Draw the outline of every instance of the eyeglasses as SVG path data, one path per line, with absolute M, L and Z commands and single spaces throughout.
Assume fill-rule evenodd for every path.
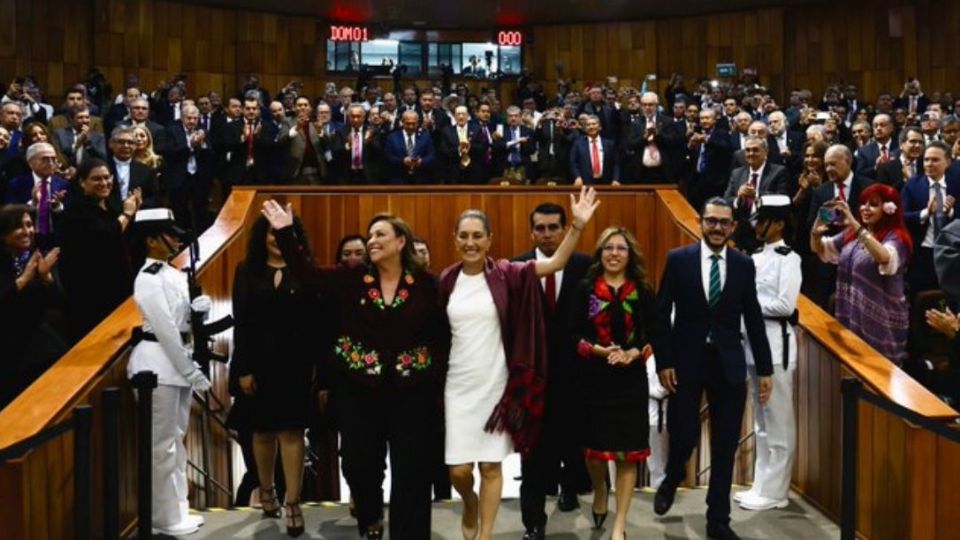
M 603 247 L 602 251 L 609 253 L 621 252 L 625 253 L 629 251 L 629 247 L 625 245 L 616 245 L 610 244 Z
M 543 233 L 548 231 L 553 232 L 559 232 L 563 227 L 559 224 L 539 224 L 534 226 L 534 231 L 539 233 Z
M 714 228 L 719 227 L 724 228 L 728 228 L 733 225 L 733 220 L 728 218 L 721 218 L 707 217 L 703 218 L 703 222 L 707 227 Z

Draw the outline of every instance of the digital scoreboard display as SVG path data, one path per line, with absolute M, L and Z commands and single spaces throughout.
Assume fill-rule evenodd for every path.
M 496 32 L 495 36 L 496 40 L 495 41 L 498 46 L 521 46 L 524 42 L 524 36 L 522 31 L 516 30 L 501 30 Z
M 329 40 L 334 41 L 361 42 L 365 42 L 370 40 L 370 33 L 368 28 L 363 26 L 330 25 L 330 35 Z

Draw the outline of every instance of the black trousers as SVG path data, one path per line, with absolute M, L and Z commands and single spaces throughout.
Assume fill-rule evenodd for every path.
M 686 465 L 700 437 L 700 426 L 699 411 L 702 393 L 706 392 L 710 417 L 710 446 L 711 458 L 710 481 L 707 496 L 707 521 L 726 525 L 730 520 L 730 494 L 735 456 L 738 444 L 746 395 L 746 381 L 731 384 L 725 376 L 717 350 L 711 345 L 705 345 L 700 368 L 693 372 L 678 372 L 678 383 L 677 392 L 670 400 L 667 422 L 670 439 L 670 448 L 664 483 L 669 489 L 678 486 L 685 478 Z
M 391 488 L 389 514 L 389 538 L 396 540 L 420 540 L 430 538 L 432 457 L 429 448 L 435 429 L 437 392 L 423 388 L 401 389 L 386 387 L 373 389 L 347 382 L 337 394 L 338 425 L 341 433 L 341 446 L 343 473 L 349 480 L 353 496 L 359 531 L 364 534 L 369 526 L 379 522 L 383 502 L 382 483 L 384 460 L 389 446 L 391 469 Z
M 573 426 L 581 425 L 581 420 L 577 415 L 576 401 L 573 396 L 575 392 L 572 388 L 564 396 L 553 399 L 548 390 L 548 394 L 540 439 L 534 451 L 521 462 L 522 483 L 520 489 L 520 499 L 523 525 L 527 530 L 536 527 L 545 527 L 547 519 L 545 508 L 546 494 L 555 492 L 559 481 L 561 491 L 575 494 L 588 490 L 590 483 L 578 437 L 574 433 Z

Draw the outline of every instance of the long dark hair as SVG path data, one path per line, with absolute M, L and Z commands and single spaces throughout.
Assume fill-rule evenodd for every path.
M 254 274 L 258 274 L 267 272 L 267 255 L 266 240 L 267 234 L 270 228 L 270 224 L 264 216 L 259 216 L 251 228 L 247 246 L 247 256 L 244 262 L 248 271 Z M 294 217 L 293 226 L 294 234 L 310 257 L 309 244 L 302 223 L 298 217 Z
M 404 220 L 390 213 L 379 213 L 369 221 L 367 231 L 375 224 L 381 221 L 389 223 L 393 229 L 396 236 L 405 238 L 405 243 L 401 253 L 401 263 L 404 269 L 410 271 L 420 271 L 425 269 L 425 261 L 417 254 L 413 244 L 414 236 L 410 227 Z
M 340 239 L 336 251 L 334 255 L 334 264 L 338 264 L 341 262 L 342 252 L 346 244 L 353 241 L 360 241 L 365 246 L 366 241 L 365 237 L 359 234 L 349 234 Z
M 628 260 L 625 266 L 625 273 L 627 278 L 634 282 L 638 289 L 644 288 L 653 289 L 647 280 L 647 275 L 645 259 L 638 246 L 636 239 L 629 230 L 623 227 L 614 226 L 606 229 L 600 234 L 592 257 L 592 261 L 587 273 L 587 277 L 591 282 L 603 275 L 602 255 L 604 246 L 613 236 L 622 235 L 628 246 Z

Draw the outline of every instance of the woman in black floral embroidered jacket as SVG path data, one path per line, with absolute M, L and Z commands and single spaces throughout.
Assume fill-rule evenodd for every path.
M 376 215 L 369 224 L 367 246 L 370 264 L 352 268 L 345 266 L 316 268 L 294 235 L 292 211 L 271 200 L 264 203 L 263 213 L 274 228 L 277 241 L 293 275 L 305 285 L 336 301 L 339 317 L 333 356 L 338 418 L 341 434 L 344 475 L 350 475 L 360 535 L 369 538 L 381 538 L 383 533 L 379 515 L 382 500 L 380 480 L 388 443 L 391 461 L 390 539 L 419 540 L 430 537 L 430 452 L 422 451 L 436 423 L 440 388 L 449 347 L 449 335 L 438 303 L 436 280 L 423 269 L 423 264 L 414 251 L 410 228 L 400 219 L 387 214 Z
M 650 342 L 656 333 L 655 299 L 652 287 L 647 282 L 644 261 L 633 235 L 625 228 L 611 227 L 601 233 L 587 276 L 579 285 L 570 310 L 572 343 L 581 359 L 579 380 L 583 405 L 588 420 L 583 431 L 582 445 L 594 489 L 593 514 L 595 527 L 600 528 L 607 517 L 607 466 L 610 461 L 616 462 L 616 513 L 611 538 L 618 540 L 625 537 L 626 519 L 637 475 L 637 463 L 646 459 L 650 454 L 648 436 L 648 387 L 645 363 L 652 353 Z

